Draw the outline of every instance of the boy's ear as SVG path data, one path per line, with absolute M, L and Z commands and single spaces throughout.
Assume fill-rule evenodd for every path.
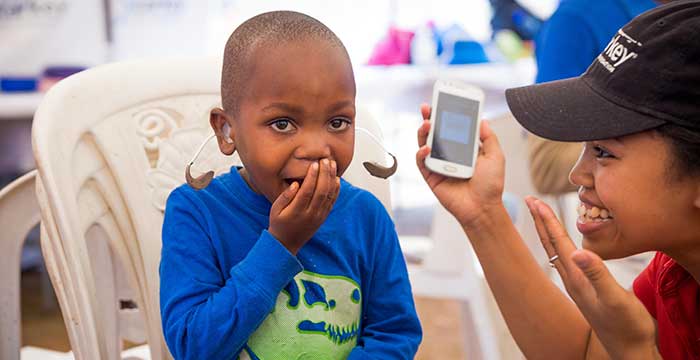
M 214 108 L 210 113 L 210 125 L 217 139 L 217 142 L 221 152 L 226 155 L 232 155 L 235 150 L 235 144 L 232 138 L 234 137 L 233 131 L 230 125 L 230 119 L 228 114 L 226 114 L 224 110 L 220 108 Z

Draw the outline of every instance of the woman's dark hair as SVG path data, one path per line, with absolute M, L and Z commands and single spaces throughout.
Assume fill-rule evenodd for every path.
M 674 159 L 671 164 L 671 168 L 675 173 L 681 177 L 690 176 L 700 176 L 700 132 L 676 125 L 672 124 L 665 124 L 655 129 L 671 145 L 671 149 Z

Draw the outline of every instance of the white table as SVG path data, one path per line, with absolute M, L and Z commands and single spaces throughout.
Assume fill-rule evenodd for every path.
M 0 92 L 0 121 L 5 120 L 24 120 L 33 118 L 34 113 L 36 110 L 43 97 L 43 93 L 38 92 L 24 93 L 4 93 Z
M 493 63 L 462 65 L 447 65 L 424 66 L 405 65 L 383 66 L 362 66 L 354 68 L 358 92 L 358 101 L 364 104 L 376 102 L 382 102 L 388 111 L 396 112 L 417 111 L 419 104 L 424 102 L 430 103 L 433 84 L 437 79 L 455 80 L 482 88 L 486 95 L 484 114 L 486 118 L 496 117 L 507 111 L 504 93 L 506 88 L 528 85 L 534 82 L 536 67 L 534 60 L 530 58 L 526 58 L 513 63 Z

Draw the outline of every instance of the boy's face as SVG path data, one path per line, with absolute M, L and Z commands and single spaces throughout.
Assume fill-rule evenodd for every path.
M 241 92 L 237 114 L 227 113 L 231 126 L 231 136 L 245 168 L 241 173 L 253 190 L 264 195 L 272 203 L 295 180 L 301 183 L 310 165 L 325 158 L 336 162 L 339 176 L 346 170 L 352 160 L 354 147 L 355 85 L 351 64 L 341 49 L 329 46 L 320 41 L 304 40 L 274 46 L 258 47 L 251 55 L 249 65 L 250 74 L 245 89 L 236 89 Z
M 698 180 L 689 177 L 679 178 L 669 170 L 673 157 L 670 145 L 653 130 L 616 139 L 587 142 L 577 163 L 570 175 L 571 182 L 580 186 L 579 195 L 581 202 L 580 214 L 593 208 L 593 215 L 599 214 L 603 208 L 608 214 L 607 220 L 600 215 L 593 219 L 583 216 L 578 218 L 577 227 L 584 236 L 583 246 L 595 252 L 605 259 L 623 257 L 642 252 L 660 250 L 672 256 L 696 247 L 697 235 L 700 230 L 697 204 Z

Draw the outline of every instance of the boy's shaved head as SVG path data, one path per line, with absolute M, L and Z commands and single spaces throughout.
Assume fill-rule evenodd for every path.
M 229 113 L 237 112 L 241 95 L 245 93 L 245 84 L 251 74 L 250 60 L 253 53 L 256 49 L 281 43 L 303 40 L 317 40 L 342 51 L 349 63 L 349 57 L 345 48 L 339 38 L 327 27 L 319 21 L 307 15 L 291 11 L 274 11 L 261 14 L 249 19 L 236 28 L 229 38 L 225 46 L 221 83 L 221 92 L 223 107 Z

